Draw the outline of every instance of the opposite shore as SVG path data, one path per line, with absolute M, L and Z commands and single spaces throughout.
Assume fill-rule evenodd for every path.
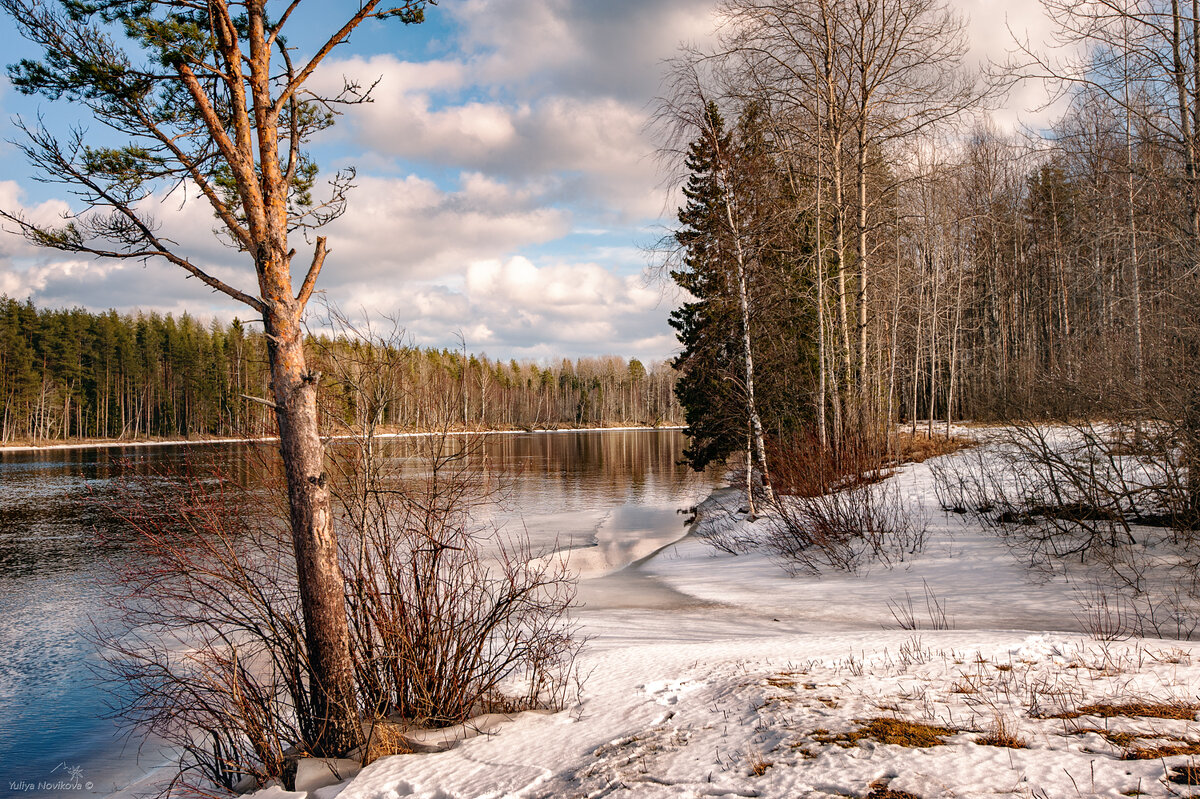
M 77 439 L 44 443 L 17 443 L 0 445 L 0 453 L 49 451 L 103 448 L 130 448 L 249 443 L 270 443 L 278 440 L 278 436 L 248 437 L 197 436 L 183 438 L 105 439 Z M 462 429 L 411 431 L 391 431 L 378 433 L 374 436 L 381 439 L 417 437 L 443 434 L 452 436 L 508 434 L 637 430 L 661 430 L 684 429 L 684 425 L 614 425 L 605 426 L 537 428 L 531 429 L 514 428 L 510 429 Z M 345 440 L 353 437 L 348 435 L 329 435 L 325 440 Z

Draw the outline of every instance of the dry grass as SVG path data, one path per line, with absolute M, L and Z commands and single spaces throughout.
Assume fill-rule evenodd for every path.
M 1017 731 L 1005 717 L 996 714 L 994 727 L 992 731 L 977 740 L 980 745 L 1018 749 L 1027 748 L 1028 744 L 1026 740 L 1019 735 Z
M 1168 779 L 1171 783 L 1186 785 L 1200 785 L 1200 766 L 1191 765 L 1175 767 L 1171 769 Z
M 909 793 L 889 788 L 889 779 L 879 779 L 870 784 L 871 791 L 864 799 L 921 799 L 921 798 Z
M 971 695 L 979 693 L 979 688 L 970 677 L 963 676 L 954 683 L 951 687 L 952 693 L 967 695 Z
M 1196 719 L 1197 705 L 1184 703 L 1162 703 L 1135 701 L 1121 704 L 1101 703 L 1083 706 L 1073 711 L 1066 711 L 1049 717 L 1060 719 L 1073 719 L 1085 716 L 1094 716 L 1103 718 L 1122 717 L 1140 717 L 1192 721 Z
M 811 737 L 820 743 L 833 743 L 847 748 L 857 745 L 859 741 L 865 740 L 911 748 L 926 748 L 945 745 L 944 737 L 955 734 L 955 730 L 940 726 L 894 718 L 881 717 L 867 720 L 855 720 L 860 726 L 857 730 L 835 735 L 825 730 L 815 730 Z
M 1129 749 L 1138 740 L 1142 737 L 1134 733 L 1109 730 L 1093 727 L 1085 727 L 1072 730 L 1071 734 L 1081 735 L 1094 733 L 1100 735 L 1114 745 L 1123 749 Z
M 754 756 L 749 763 L 749 768 L 750 774 L 757 777 L 762 776 L 775 764 L 766 760 L 760 756 Z
M 1128 749 L 1125 753 L 1124 760 L 1156 760 L 1162 758 L 1183 755 L 1200 755 L 1200 742 L 1190 741 L 1180 741 L 1180 742 L 1157 747 L 1135 748 Z
M 402 727 L 397 724 L 385 721 L 378 721 L 371 725 L 365 751 L 362 762 L 365 767 L 379 758 L 401 754 L 410 754 L 415 751 L 408 740 L 402 733 Z
M 931 437 L 920 432 L 916 435 L 906 432 L 898 432 L 893 434 L 891 441 L 893 450 L 899 463 L 920 463 L 930 458 L 950 454 L 975 446 L 977 442 L 971 439 L 960 437 L 937 435 Z

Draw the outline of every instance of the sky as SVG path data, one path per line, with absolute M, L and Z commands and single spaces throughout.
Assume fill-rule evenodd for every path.
M 442 0 L 418 27 L 371 21 L 335 52 L 312 81 L 314 89 L 336 91 L 346 78 L 376 84 L 373 103 L 351 108 L 310 148 L 326 177 L 341 167 L 357 167 L 348 213 L 325 228 L 330 253 L 318 282 L 324 299 L 350 315 L 394 318 L 416 346 L 458 347 L 460 335 L 471 351 L 496 357 L 540 360 L 609 354 L 653 360 L 669 357 L 679 349 L 666 317 L 682 299 L 655 267 L 654 247 L 675 216 L 648 121 L 662 88 L 663 63 L 685 44 L 703 46 L 714 35 L 714 0 Z M 36 249 L 10 233 L 0 233 L 0 293 L 48 307 L 158 311 L 226 319 L 252 316 L 249 310 L 166 264 L 102 261 Z M 90 124 L 77 107 L 19 95 L 3 75 L 0 84 L 0 207 L 49 221 L 70 208 L 63 187 L 40 183 L 11 142 L 21 136 L 13 120 L 35 121 L 40 113 L 56 132 Z M 155 215 L 165 231 L 202 266 L 234 286 L 253 293 L 255 282 L 249 261 L 214 237 L 215 220 L 205 204 L 178 192 L 159 196 Z M 973 59 L 1003 58 L 1015 32 L 1040 41 L 1048 29 L 1036 0 L 955 0 L 968 22 Z M 301 53 L 316 46 L 320 31 L 357 2 L 310 2 L 311 16 L 294 19 L 291 42 Z M 994 115 L 1002 128 L 1037 122 L 1040 88 L 1020 87 Z M 6 24 L 0 36 L 5 63 L 36 53 Z M 296 235 L 296 272 L 306 265 L 312 245 Z

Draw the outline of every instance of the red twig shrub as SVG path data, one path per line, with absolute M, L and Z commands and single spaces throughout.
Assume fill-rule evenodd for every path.
M 321 729 L 308 698 L 313 692 L 288 529 L 266 506 L 277 491 L 244 489 L 218 475 L 213 481 L 159 476 L 130 486 L 124 515 L 139 537 L 135 552 L 121 560 L 111 601 L 129 622 L 128 634 L 102 642 L 119 705 L 118 717 L 178 747 L 183 757 L 164 794 L 219 795 L 275 780 L 290 786 L 296 759 L 308 754 Z M 527 545 L 475 521 L 488 492 L 471 460 L 473 449 L 444 435 L 429 438 L 413 473 L 392 472 L 376 441 L 335 459 L 334 487 L 341 511 L 337 520 L 358 690 L 356 711 L 367 725 L 385 717 L 404 726 L 434 726 L 461 722 L 477 712 L 563 706 L 579 641 L 567 613 L 574 596 L 574 582 L 560 558 L 535 558 Z
M 796 440 L 785 446 L 775 445 L 772 452 L 775 492 L 766 547 L 790 571 L 814 572 L 825 566 L 852 571 L 865 561 L 899 561 L 923 548 L 928 522 L 907 505 L 899 485 L 886 479 L 891 474 L 886 449 L 868 440 L 847 440 L 836 449 L 823 448 L 814 438 Z

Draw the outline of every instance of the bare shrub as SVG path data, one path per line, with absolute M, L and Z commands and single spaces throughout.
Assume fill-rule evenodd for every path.
M 790 572 L 815 572 L 826 566 L 852 572 L 867 561 L 898 562 L 923 549 L 928 522 L 908 505 L 899 484 L 890 480 L 877 452 L 869 447 L 849 444 L 837 452 L 829 452 L 817 446 L 794 447 L 785 458 L 776 457 L 776 496 L 772 502 L 765 547 Z
M 110 592 L 110 602 L 126 621 L 130 630 L 118 639 L 99 639 L 119 706 L 116 717 L 164 740 L 182 753 L 178 771 L 162 791 L 167 794 L 217 795 L 244 786 L 284 779 L 289 758 L 310 750 L 309 742 L 319 739 L 321 721 L 312 714 L 310 673 L 287 527 L 268 523 L 248 511 L 256 505 L 246 491 L 226 480 L 204 482 L 153 476 L 128 494 L 124 515 L 139 537 L 135 553 L 113 565 L 118 578 Z
M 1191 544 L 1190 503 L 1180 451 L 1172 442 L 1170 431 L 1155 425 L 1080 422 L 1068 425 L 1014 424 L 1001 430 L 985 453 L 979 450 L 975 458 L 960 458 L 934 469 L 939 499 L 945 509 L 975 514 L 989 525 L 1005 527 L 1023 543 L 1032 559 L 1077 556 L 1083 559 L 1121 557 L 1121 550 L 1140 543 Z
M 1004 469 L 998 469 L 992 461 L 996 456 L 993 448 L 981 447 L 955 457 L 936 461 L 929 465 L 934 479 L 935 496 L 943 510 L 975 519 L 991 527 L 1012 508 L 1008 507 L 1009 498 L 1003 486 Z
M 421 438 L 415 459 L 390 458 L 374 434 L 401 376 L 388 372 L 392 362 L 365 345 L 360 363 L 343 356 L 340 390 L 354 400 L 355 418 L 342 420 L 346 437 L 330 451 L 331 479 L 355 674 L 355 715 L 374 733 L 385 719 L 399 727 L 453 725 L 481 712 L 563 707 L 578 677 L 571 669 L 581 642 L 567 613 L 575 594 L 573 579 L 560 557 L 537 558 L 526 543 L 479 522 L 479 512 L 496 494 L 485 470 L 475 467 L 479 441 L 443 434 Z M 163 794 L 222 795 L 274 781 L 290 788 L 298 758 L 312 754 L 323 727 L 311 697 L 322 688 L 312 681 L 285 509 L 271 506 L 282 495 L 270 468 L 255 477 L 267 487 L 252 491 L 224 478 L 179 480 L 162 474 L 130 486 L 124 515 L 139 537 L 138 553 L 115 565 L 120 575 L 110 601 L 129 622 L 129 632 L 115 641 L 101 640 L 123 720 L 160 737 L 183 753 L 176 774 L 163 789 Z M 401 750 L 398 740 L 370 740 L 359 755 L 368 759 Z
M 1094 584 L 1087 590 L 1077 589 L 1075 617 L 1081 628 L 1094 638 L 1103 641 L 1123 640 L 1137 633 L 1139 626 L 1137 622 L 1135 610 L 1122 594 L 1106 590 L 1102 585 Z
M 785 442 L 771 441 L 769 449 L 772 465 L 772 481 L 776 492 L 796 496 L 816 496 L 849 487 L 880 481 L 891 474 L 896 461 L 888 457 L 887 448 L 875 439 L 846 437 L 834 448 L 822 446 L 816 436 L 809 435 L 794 438 Z
M 1192 636 L 1199 625 L 1200 601 L 1196 573 L 1200 558 L 1194 526 L 1187 456 L 1176 423 L 1148 422 L 1092 422 L 1052 425 L 1021 422 L 996 430 L 988 446 L 933 466 L 935 489 L 943 510 L 962 514 L 997 531 L 1030 565 L 1081 577 L 1087 589 L 1079 592 L 1078 618 L 1082 628 L 1104 638 L 1138 635 Z
M 363 347 L 326 359 L 334 392 L 350 399 L 356 413 L 351 420 L 330 415 L 344 441 L 330 452 L 336 475 L 332 490 L 342 521 L 341 541 L 355 667 L 364 708 L 371 718 L 400 718 L 411 724 L 442 725 L 460 723 L 476 713 L 552 706 L 563 698 L 579 642 L 567 614 L 575 595 L 575 582 L 562 557 L 538 557 L 525 540 L 478 521 L 486 507 L 495 503 L 502 492 L 481 464 L 481 437 L 449 434 L 458 398 L 448 391 L 429 416 L 442 432 L 410 439 L 416 456 L 402 459 L 381 452 L 377 429 L 403 393 L 402 331 L 394 324 L 388 327 L 355 326 L 333 310 L 330 324 L 345 337 L 364 341 Z
M 906 590 L 903 603 L 895 599 L 890 599 L 887 604 L 891 614 L 900 629 L 909 630 L 927 629 L 940 630 L 952 629 L 954 625 L 947 614 L 947 600 L 939 599 L 927 582 L 923 580 L 924 601 L 926 622 L 922 622 L 921 615 L 916 608 L 911 594 Z
M 479 440 L 434 436 L 417 439 L 420 452 L 418 474 L 395 474 L 376 466 L 363 494 L 337 496 L 346 516 L 360 520 L 342 538 L 355 662 L 365 707 L 372 718 L 397 717 L 419 724 L 437 726 L 458 723 L 480 712 L 520 710 L 548 705 L 560 694 L 579 643 L 566 613 L 575 595 L 574 581 L 562 557 L 537 558 L 526 542 L 475 522 L 478 504 L 489 493 L 472 461 L 479 454 Z M 342 460 L 343 474 L 367 466 Z

